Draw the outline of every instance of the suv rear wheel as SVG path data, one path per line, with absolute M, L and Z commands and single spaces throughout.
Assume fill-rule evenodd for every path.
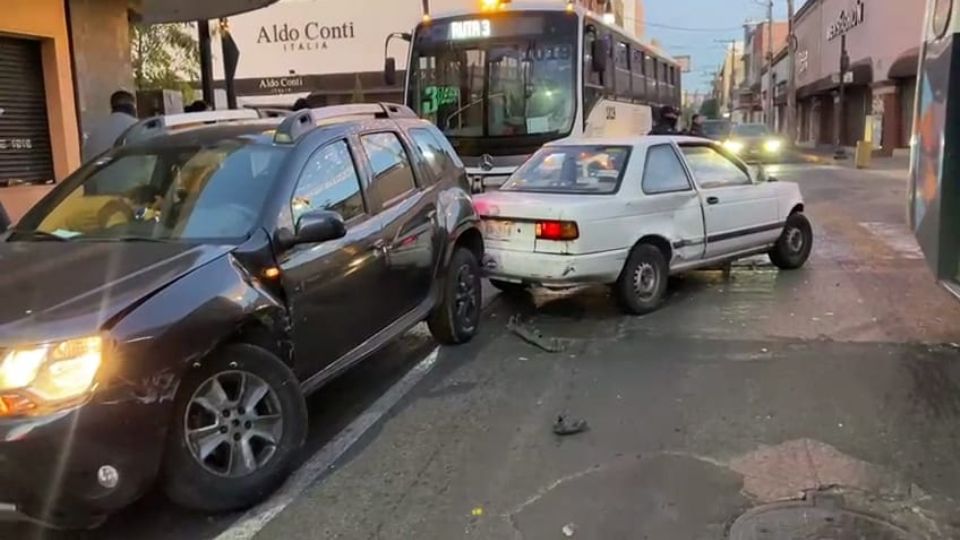
M 428 325 L 435 339 L 444 344 L 460 344 L 471 340 L 477 332 L 481 312 L 482 290 L 480 266 L 476 256 L 466 247 L 457 247 L 448 266 L 442 286 L 441 300 L 428 319 Z
M 165 491 L 174 502 L 186 507 L 209 512 L 218 512 L 243 509 L 260 501 L 276 489 L 288 474 L 295 454 L 304 442 L 306 434 L 306 406 L 294 374 L 274 354 L 253 345 L 235 344 L 218 351 L 200 368 L 189 372 L 180 385 L 168 438 L 163 474 Z

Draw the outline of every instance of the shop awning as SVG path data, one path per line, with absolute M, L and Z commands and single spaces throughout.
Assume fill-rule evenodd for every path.
M 827 93 L 839 87 L 839 73 L 833 73 L 814 82 L 801 87 L 797 89 L 798 98 L 802 99 L 814 95 Z M 873 81 L 873 75 L 872 60 L 866 59 L 857 62 L 851 66 L 850 71 L 852 75 L 852 81 L 848 79 L 847 84 L 852 86 L 863 85 L 870 85 Z
M 133 0 L 130 7 L 140 15 L 143 22 L 151 24 L 158 23 L 181 22 L 216 19 L 262 8 L 276 2 L 278 0 Z
M 918 72 L 920 48 L 916 47 L 905 52 L 898 57 L 891 65 L 888 76 L 889 79 L 911 78 L 916 77 Z

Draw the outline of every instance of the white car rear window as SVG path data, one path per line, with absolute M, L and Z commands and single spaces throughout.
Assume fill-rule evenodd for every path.
M 608 194 L 618 191 L 630 154 L 630 148 L 622 146 L 555 146 L 543 148 L 533 155 L 524 165 L 520 167 L 502 187 L 501 190 L 558 193 Z

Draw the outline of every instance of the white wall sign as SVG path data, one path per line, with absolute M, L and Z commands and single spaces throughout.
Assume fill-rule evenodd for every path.
M 845 34 L 852 29 L 864 23 L 865 15 L 865 6 L 863 0 L 856 0 L 855 4 L 849 8 L 841 10 L 837 20 L 830 25 L 827 32 L 827 40 L 832 40 Z

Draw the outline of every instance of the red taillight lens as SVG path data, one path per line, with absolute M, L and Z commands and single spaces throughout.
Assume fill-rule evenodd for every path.
M 535 224 L 536 239 L 548 240 L 567 241 L 579 239 L 579 231 L 576 223 L 567 221 L 540 221 Z

